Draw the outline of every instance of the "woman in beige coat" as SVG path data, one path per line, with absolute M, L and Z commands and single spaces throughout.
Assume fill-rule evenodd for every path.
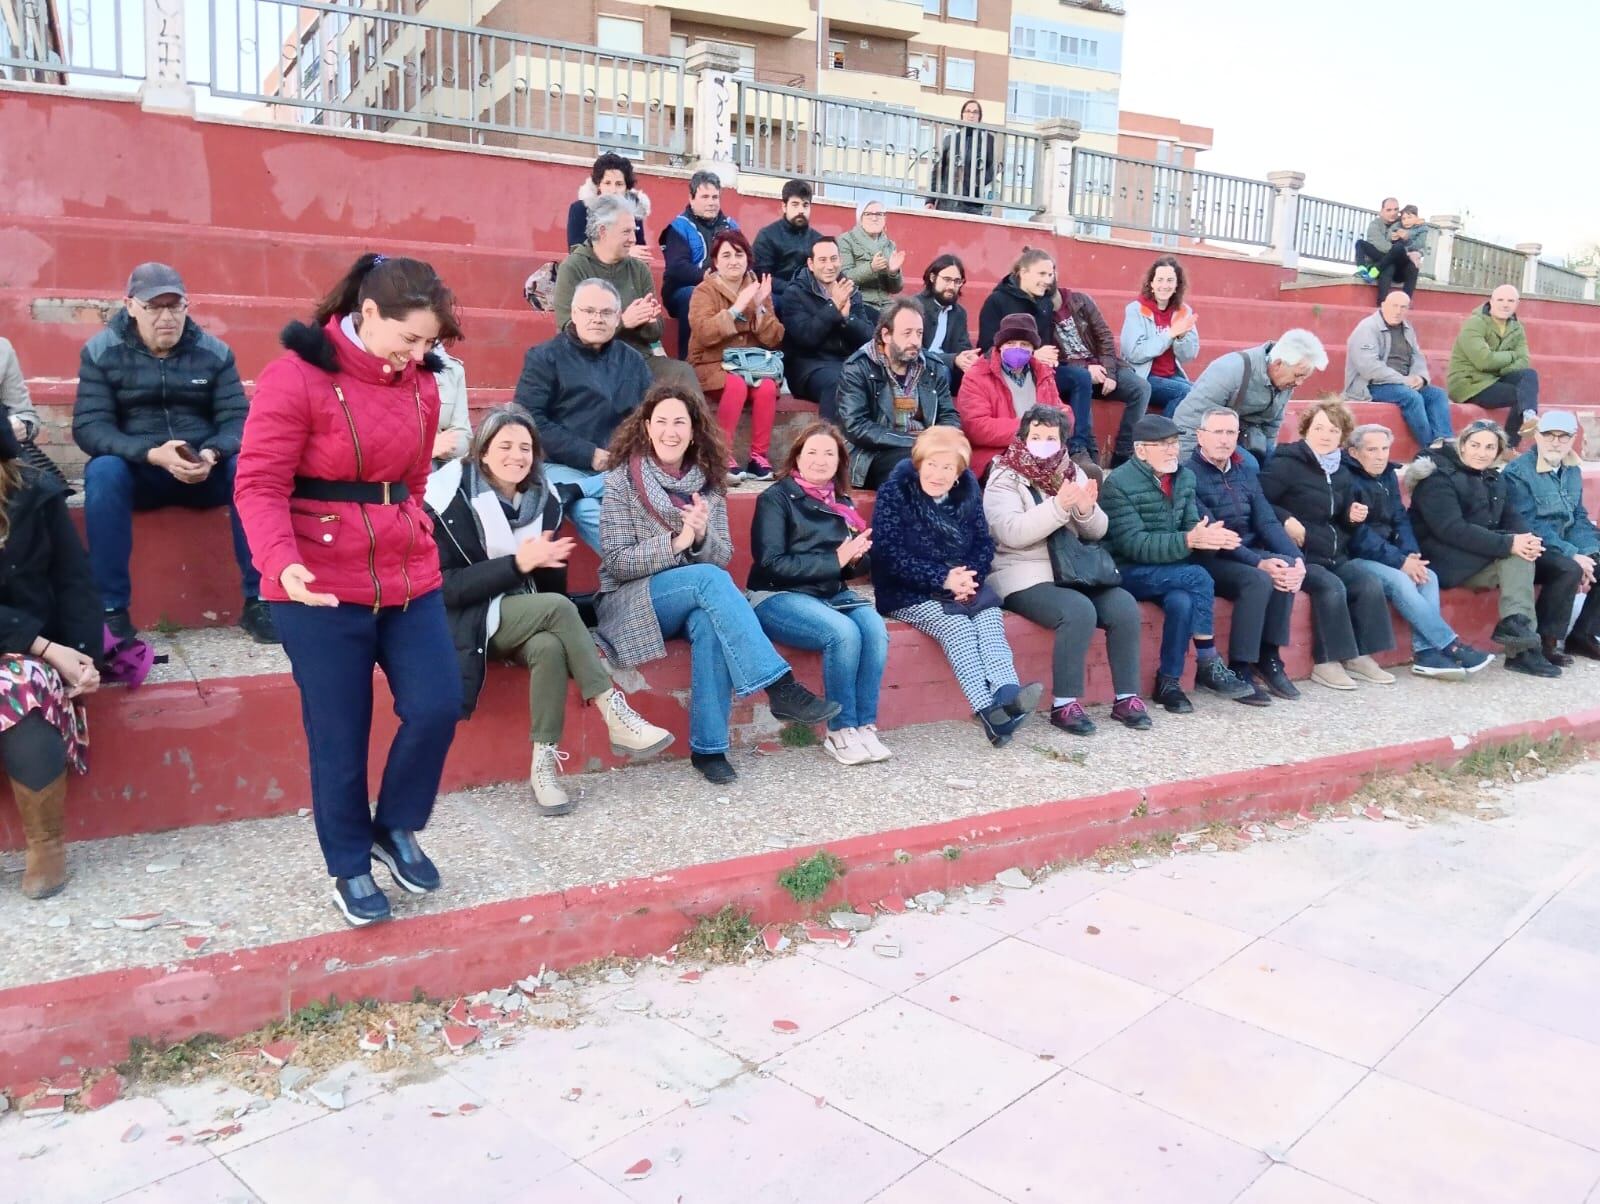
M 1066 455 L 1071 415 L 1058 407 L 1034 406 L 1022 415 L 1016 440 L 992 462 L 984 495 L 984 510 L 997 550 L 988 583 L 1001 595 L 1003 607 L 1054 631 L 1052 725 L 1074 735 L 1090 735 L 1097 729 L 1081 704 L 1088 647 L 1095 628 L 1104 628 L 1115 694 L 1111 717 L 1133 729 L 1148 729 L 1152 722 L 1138 694 L 1141 618 L 1137 601 L 1117 584 L 1109 553 L 1083 555 L 1083 546 L 1095 544 L 1107 533 L 1107 517 L 1097 504 L 1098 482 L 1080 471 Z M 1060 584 L 1061 577 L 1088 573 L 1092 583 Z

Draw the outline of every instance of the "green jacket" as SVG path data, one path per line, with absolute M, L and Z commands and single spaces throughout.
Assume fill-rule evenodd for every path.
M 1504 335 L 1497 330 L 1486 303 L 1468 317 L 1454 343 L 1448 365 L 1447 385 L 1450 398 L 1458 402 L 1468 402 L 1508 372 L 1531 367 L 1524 326 L 1515 315 L 1509 320 Z
M 843 274 L 853 281 L 867 304 L 880 309 L 894 296 L 901 292 L 904 286 L 903 273 L 898 271 L 878 271 L 872 267 L 871 262 L 875 255 L 881 252 L 887 259 L 895 253 L 897 246 L 885 235 L 870 237 L 859 224 L 837 238 Z
M 618 290 L 624 312 L 633 301 L 656 292 L 649 265 L 628 255 L 615 264 L 605 265 L 595 256 L 592 244 L 584 243 L 573 249 L 558 271 L 555 285 L 554 304 L 558 329 L 564 329 L 571 320 L 571 304 L 576 287 L 587 278 L 605 279 Z M 651 321 L 631 330 L 619 326 L 616 338 L 649 359 L 653 354 L 653 344 L 661 342 L 662 324 L 658 321 Z
M 1191 555 L 1185 535 L 1201 519 L 1196 500 L 1196 478 L 1189 468 L 1180 464 L 1174 476 L 1173 497 L 1169 502 L 1153 469 L 1135 457 L 1108 473 L 1101 487 L 1100 504 L 1108 519 L 1108 540 L 1118 561 L 1136 564 L 1168 564 L 1186 561 Z

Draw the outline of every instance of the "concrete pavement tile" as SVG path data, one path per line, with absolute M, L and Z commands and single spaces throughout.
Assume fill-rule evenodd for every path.
M 1453 1204 L 1578 1204 L 1600 1174 L 1600 1155 L 1374 1072 L 1290 1152 L 1292 1164 L 1382 1204 L 1409 1204 L 1437 1201 Z
M 1600 1045 L 1600 956 L 1586 954 L 1536 936 L 1520 934 L 1502 945 L 1456 992 L 1457 999 Z
M 1008 1204 L 1003 1198 L 934 1161 L 927 1161 L 882 1193 L 872 1198 L 871 1204 L 976 1204 Z
M 1600 810 L 1590 801 L 1600 795 L 1600 763 L 1592 762 L 1571 767 L 1552 779 L 1525 781 L 1504 792 L 1502 803 L 1508 814 L 1494 822 L 1494 828 L 1534 835 L 1546 840 L 1580 847 L 1593 846 L 1600 838 Z
M 1548 889 L 1568 881 L 1582 865 L 1589 852 L 1530 832 L 1506 830 L 1497 823 L 1455 821 L 1421 829 L 1414 846 L 1405 853 L 1404 861 L 1417 874 L 1424 875 L 1444 869 L 1452 873 L 1468 873 L 1503 879 L 1524 887 Z
M 223 1162 L 268 1204 L 290 1204 L 326 1200 L 349 1204 L 389 1204 L 401 1184 L 408 1199 L 458 1198 L 467 1188 L 476 1196 L 516 1196 L 571 1163 L 557 1148 L 533 1136 L 523 1124 L 491 1105 L 464 1116 L 456 1110 L 462 1102 L 484 1103 L 453 1081 L 439 1079 L 407 1085 L 221 1157 Z M 436 1107 L 451 1114 L 440 1119 L 430 1114 Z
M 1075 959 L 1166 992 L 1179 991 L 1252 942 L 1250 934 L 1109 890 L 1105 890 L 1018 934 L 1023 939 Z
M 1013 1201 L 1051 1201 L 1069 1199 L 1075 1204 L 1217 1204 L 1232 1201 L 1266 1166 L 1265 1156 L 1068 1071 L 1033 1092 L 946 1149 L 937 1161 Z
M 891 999 L 771 1062 L 768 1067 L 778 1077 L 919 1151 L 932 1154 L 1058 1072 L 1059 1067 L 902 999 Z
M 581 1027 L 584 1049 L 572 1031 L 526 1029 L 514 1045 L 489 1055 L 454 1059 L 446 1070 L 451 1079 L 492 1103 L 574 1159 L 580 1159 L 682 1105 L 685 1098 L 707 1092 L 744 1071 L 740 1060 L 662 1018 L 599 1014 Z M 562 1098 L 575 1087 L 583 1093 L 575 1101 Z
M 1072 868 L 1048 875 L 1029 890 L 1024 891 L 996 889 L 1006 901 L 1001 906 L 972 906 L 966 918 L 1003 933 L 1014 935 L 1023 929 L 1057 914 L 1104 888 L 1106 884 L 1105 875 L 1083 868 Z
M 554 1204 L 628 1204 L 628 1197 L 582 1165 L 575 1163 L 543 1180 L 537 1185 L 538 1199 Z
M 94 1204 L 146 1186 L 212 1160 L 210 1152 L 202 1146 L 169 1143 L 166 1139 L 171 1132 L 166 1112 L 152 1099 L 124 1099 L 100 1111 L 70 1116 L 67 1124 L 56 1129 L 50 1117 L 33 1120 L 9 1119 L 0 1130 L 0 1198 L 11 1204 Z M 121 1136 L 135 1123 L 145 1131 L 139 1140 L 123 1144 Z M 43 1147 L 46 1152 L 36 1157 L 24 1157 Z
M 1112 890 L 1257 935 L 1266 933 L 1339 885 L 1347 876 L 1321 869 L 1306 855 L 1299 840 L 1254 850 L 1249 858 L 1237 855 L 1190 855 L 1158 862 L 1154 868 L 1117 879 Z
M 812 1096 L 777 1080 L 748 1076 L 718 1092 L 703 1107 L 682 1108 L 584 1159 L 584 1166 L 630 1199 L 645 1204 L 673 1204 L 680 1199 L 698 1204 L 794 1204 L 797 1199 L 825 1201 L 829 1204 L 863 1204 L 911 1171 L 923 1160 L 916 1152 L 828 1104 L 819 1107 Z M 645 1157 L 655 1164 L 649 1178 L 623 1182 L 623 1171 Z M 681 1150 L 681 1161 L 674 1163 L 669 1154 Z
M 1537 888 L 1494 875 L 1456 868 L 1448 856 L 1436 852 L 1430 856 L 1400 856 L 1378 863 L 1363 879 L 1347 888 L 1352 892 L 1411 909 L 1432 918 L 1504 936 L 1526 906 L 1543 892 Z
M 236 1086 L 200 1085 L 163 1088 L 154 1095 L 171 1117 L 170 1124 L 180 1126 L 184 1132 L 222 1125 L 240 1124 L 241 1132 L 234 1136 L 212 1142 L 208 1147 L 213 1154 L 218 1156 L 249 1145 L 325 1115 L 328 1110 L 311 1102 L 301 1102 L 281 1097 L 237 1120 L 232 1119 L 234 1112 L 259 1098 Z M 348 1105 L 377 1094 L 382 1089 L 368 1077 L 358 1084 L 354 1079 L 346 1095 Z M 320 1075 L 307 1080 L 306 1086 L 328 1076 Z
M 858 935 L 850 949 L 807 942 L 800 945 L 799 954 L 854 975 L 890 992 L 903 992 L 931 978 L 1003 939 L 1003 933 L 951 913 L 935 916 L 911 913 L 895 916 L 879 916 L 871 929 Z M 874 946 L 885 941 L 898 945 L 901 954 L 896 958 L 883 957 L 874 951 Z
M 1367 1067 L 1373 1066 L 1439 1002 L 1439 995 L 1263 938 L 1181 993 L 1184 999 Z
M 1600 955 L 1600 871 L 1591 871 L 1552 898 L 1529 919 L 1521 932 L 1591 955 Z
M 1061 1065 L 1068 1065 L 1160 1004 L 1167 996 L 1141 985 L 1024 941 L 1008 938 L 907 993 L 905 998 L 1034 1055 L 1049 1054 Z
M 1241 1195 L 1233 1204 L 1363 1204 L 1363 1198 L 1325 1182 L 1286 1164 L 1277 1164 L 1272 1166 Z
M 1434 1012 L 1380 1064 L 1384 1074 L 1600 1152 L 1600 1046 L 1451 999 Z
M 267 1204 L 259 1196 L 252 1192 L 222 1163 L 213 1159 L 116 1199 L 116 1204 Z
M 1078 1072 L 1255 1149 L 1290 1146 L 1366 1073 L 1357 1065 L 1182 1000 L 1168 1002 L 1074 1065 Z

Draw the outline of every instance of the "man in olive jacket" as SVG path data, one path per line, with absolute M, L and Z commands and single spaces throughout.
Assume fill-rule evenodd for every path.
M 1516 288 L 1508 284 L 1496 287 L 1487 303 L 1470 313 L 1455 341 L 1449 360 L 1447 379 L 1449 397 L 1457 403 L 1469 403 L 1489 409 L 1508 409 L 1505 427 L 1511 448 L 1520 444 L 1523 424 L 1538 408 L 1539 378 L 1531 363 L 1524 326 L 1515 315 L 1521 298 Z
M 931 426 L 960 426 L 944 374 L 936 370 L 922 351 L 923 310 L 915 300 L 902 298 L 889 303 L 880 317 L 871 342 L 855 351 L 845 363 L 837 391 L 839 420 L 851 449 L 851 485 L 877 490 L 899 463 L 910 458 L 917 434 Z

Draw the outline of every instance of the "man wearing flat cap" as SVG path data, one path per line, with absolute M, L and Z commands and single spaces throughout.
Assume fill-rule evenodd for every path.
M 92 569 L 104 601 L 106 625 L 120 638 L 136 633 L 129 614 L 131 598 L 132 513 L 173 506 L 204 510 L 231 504 L 235 464 L 248 405 L 232 351 L 188 317 L 188 295 L 178 271 L 162 263 L 144 263 L 135 268 L 129 278 L 124 306 L 83 348 L 73 419 L 74 440 L 90 456 L 85 472 L 85 516 Z M 240 624 L 256 643 L 278 643 L 269 611 L 259 598 L 259 578 L 236 514 L 231 514 L 234 554 L 241 574 L 243 602 Z

